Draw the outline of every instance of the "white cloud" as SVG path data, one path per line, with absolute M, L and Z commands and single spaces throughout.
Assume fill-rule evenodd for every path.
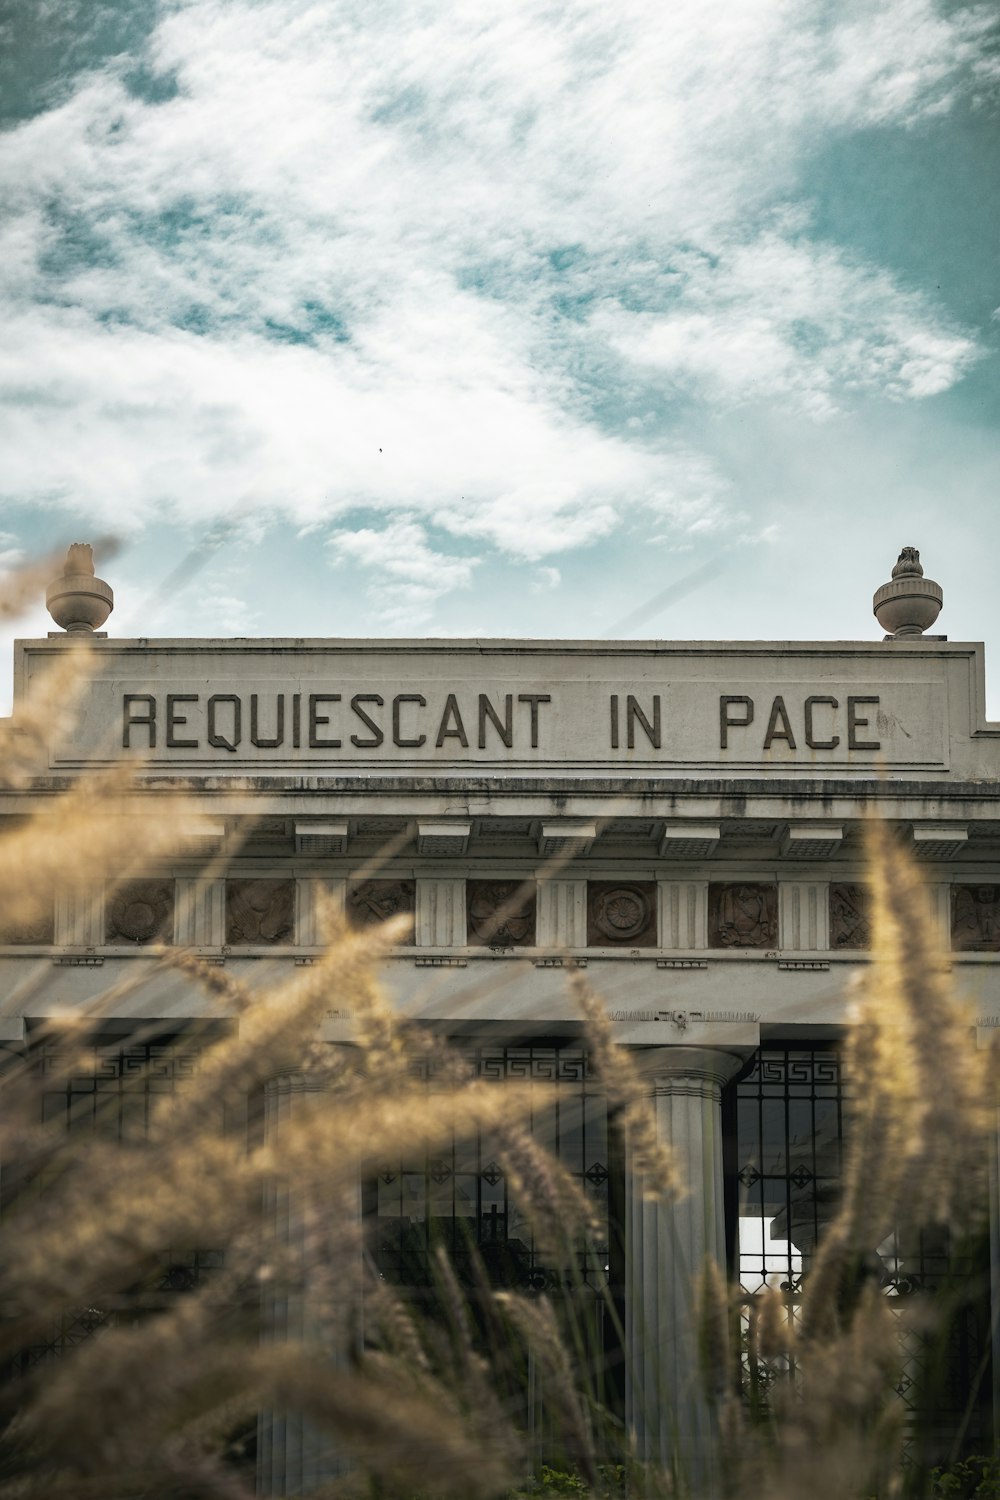
M 261 623 L 259 612 L 238 595 L 217 593 L 202 601 L 200 614 L 205 622 L 204 627 L 209 634 L 224 636 L 251 637 L 260 633 Z
M 726 403 L 777 397 L 790 398 L 810 416 L 827 416 L 862 390 L 900 399 L 929 396 L 951 385 L 978 355 L 972 340 L 934 320 L 923 298 L 897 290 L 885 272 L 850 265 L 835 248 L 766 232 L 750 243 L 729 243 L 711 264 L 702 256 L 687 256 L 681 263 L 685 296 L 676 311 L 663 315 L 604 310 L 601 315 L 610 342 L 630 361 L 654 367 L 680 389 L 700 389 L 707 401 Z
M 353 564 L 375 575 L 368 593 L 383 626 L 390 624 L 403 628 L 417 628 L 427 623 L 439 598 L 454 589 L 470 587 L 479 558 L 459 557 L 438 552 L 430 547 L 425 529 L 410 516 L 392 517 L 382 529 L 367 527 L 333 532 L 328 539 L 327 545 L 337 565 Z
M 383 572 L 405 563 L 395 539 L 420 533 L 413 566 L 432 556 L 435 578 L 396 574 L 414 611 L 430 609 L 442 579 L 459 588 L 470 560 L 431 552 L 420 522 L 534 563 L 631 525 L 676 539 L 732 521 L 726 479 L 648 413 L 651 396 L 719 403 L 777 399 L 820 417 L 869 392 L 916 400 L 958 380 L 976 351 L 929 303 L 831 245 L 816 242 L 795 202 L 804 160 L 831 133 L 929 119 L 984 73 L 985 9 L 942 11 L 932 0 L 846 1 L 832 14 L 823 0 L 697 0 L 568 1 L 555 12 L 518 0 L 493 10 L 452 4 L 295 0 L 173 0 L 152 38 L 151 65 L 177 77 L 177 96 L 151 105 L 128 92 L 125 59 L 83 78 L 63 103 L 7 133 L 0 148 L 0 187 L 11 210 L 0 251 L 6 282 L 0 385 L 5 494 L 73 504 L 123 531 L 166 511 L 198 522 L 257 509 L 310 527 L 363 509 L 388 515 L 385 527 L 338 535 L 377 536 Z M 595 417 L 596 393 L 620 406 L 620 421 Z
M 562 582 L 561 573 L 558 568 L 550 566 L 541 566 L 535 569 L 533 588 L 535 592 L 549 591 L 558 588 Z

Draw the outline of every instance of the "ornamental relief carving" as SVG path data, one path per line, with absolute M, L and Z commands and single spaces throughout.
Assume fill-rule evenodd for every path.
M 777 916 L 777 889 L 773 884 L 710 884 L 708 903 L 709 927 L 709 946 L 715 948 L 777 948 L 778 927 Z
M 635 948 L 657 946 L 656 882 L 634 882 L 626 884 L 610 881 L 587 883 L 587 945 L 593 947 L 624 945 Z
M 1000 952 L 1000 885 L 958 885 L 952 889 L 952 947 L 958 951 Z
M 830 946 L 834 949 L 868 949 L 871 945 L 870 890 L 863 885 L 848 883 L 839 883 L 830 885 Z
M 174 883 L 172 879 L 143 879 L 129 882 L 108 892 L 105 907 L 105 941 L 109 944 L 142 944 L 154 942 L 169 943 L 173 941 L 174 919 Z
M 469 945 L 486 946 L 497 949 L 534 946 L 536 939 L 536 889 L 534 883 L 515 881 L 468 880 L 467 885 L 467 928 Z
M 9 945 L 51 945 L 54 941 L 54 911 L 51 907 L 48 911 L 39 913 L 29 920 L 18 922 L 0 921 L 0 944 Z
M 293 880 L 249 879 L 226 881 L 226 943 L 232 945 L 262 945 L 292 943 L 294 934 L 294 900 L 295 884 Z
M 406 931 L 396 939 L 401 944 L 412 944 L 414 940 L 415 882 L 411 879 L 397 880 L 370 880 L 348 887 L 346 899 L 346 915 L 351 926 L 361 929 L 379 925 L 391 918 L 405 916 L 410 919 Z

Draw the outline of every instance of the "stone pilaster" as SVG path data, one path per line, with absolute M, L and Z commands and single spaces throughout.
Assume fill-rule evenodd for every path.
M 779 910 L 778 945 L 780 949 L 795 951 L 816 951 L 829 949 L 829 885 L 827 881 L 795 880 L 780 880 L 778 884 Z
M 59 947 L 91 948 L 104 945 L 104 902 L 102 889 L 93 890 L 67 886 L 57 891 L 55 906 L 55 942 Z
M 708 935 L 707 900 L 708 880 L 660 880 L 658 884 L 659 922 L 659 945 L 665 949 L 703 949 L 707 947 Z
M 951 951 L 952 941 L 952 887 L 950 883 L 938 881 L 928 884 L 926 888 L 930 911 L 931 928 L 935 942 L 942 953 L 947 954 Z
M 225 881 L 221 879 L 205 879 L 182 876 L 176 882 L 175 917 L 175 942 L 181 947 L 219 947 L 225 943 Z
M 583 948 L 587 943 L 587 884 L 585 880 L 569 879 L 540 880 L 537 895 L 537 943 L 541 947 Z
M 419 878 L 416 883 L 416 946 L 444 948 L 464 947 L 467 942 L 467 933 L 464 878 L 444 877 Z
M 344 909 L 346 881 L 342 879 L 329 879 L 302 877 L 296 881 L 295 941 L 298 946 L 305 947 L 322 946 L 324 939 L 320 932 L 319 914 L 323 897 L 328 895 L 337 905 L 337 909 L 342 913 Z
M 346 1336 L 331 1332 L 330 1308 L 310 1295 L 309 1272 L 317 1251 L 310 1238 L 310 1228 L 294 1186 L 277 1176 L 265 1190 L 264 1213 L 270 1216 L 276 1245 L 289 1248 L 291 1262 L 301 1261 L 302 1286 L 287 1295 L 265 1295 L 263 1310 L 264 1339 L 268 1342 L 290 1341 L 323 1344 L 332 1364 L 347 1362 Z M 297 1496 L 343 1476 L 349 1466 L 333 1435 L 294 1410 L 262 1410 L 258 1420 L 257 1493 L 262 1496 Z M 300 1074 L 283 1074 L 267 1081 L 264 1096 L 264 1129 L 267 1142 L 278 1141 L 307 1095 L 321 1092 L 322 1086 Z M 336 1270 L 339 1295 L 360 1303 L 360 1274 L 355 1282 L 351 1266 L 340 1265 Z M 361 1226 L 360 1176 L 355 1201 L 331 1203 L 329 1212 L 352 1214 L 357 1225 Z M 354 1258 L 360 1273 L 360 1254 Z
M 678 1046 L 641 1049 L 638 1056 L 654 1113 L 658 1139 L 672 1149 L 687 1189 L 684 1195 L 668 1205 L 643 1198 L 643 1182 L 628 1171 L 626 1189 L 625 1253 L 626 1415 L 639 1459 L 670 1470 L 696 1493 L 712 1494 L 715 1421 L 701 1366 L 698 1343 L 697 1282 L 707 1262 L 713 1261 L 724 1270 L 725 1252 L 721 1099 L 723 1086 L 742 1066 L 742 1056 L 713 1049 Z

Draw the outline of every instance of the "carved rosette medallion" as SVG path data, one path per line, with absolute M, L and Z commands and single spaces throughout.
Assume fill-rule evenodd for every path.
M 110 944 L 170 943 L 173 937 L 174 907 L 174 882 L 169 879 L 146 879 L 133 881 L 109 891 L 106 903 L 105 928 L 105 941 Z
M 952 946 L 956 951 L 1000 952 L 1000 885 L 956 885 L 952 891 Z
M 830 885 L 830 944 L 832 949 L 868 949 L 871 944 L 870 891 L 862 885 L 838 883 Z
M 588 882 L 587 946 L 626 945 L 633 948 L 657 946 L 656 887 L 654 881 L 623 884 L 616 882 Z
M 243 879 L 226 881 L 226 942 L 232 945 L 267 945 L 293 942 L 294 930 L 294 880 Z
M 773 884 L 710 884 L 709 889 L 709 946 L 716 948 L 771 948 L 777 946 L 777 890 Z
M 377 926 L 391 918 L 406 916 L 410 919 L 406 932 L 397 939 L 400 944 L 412 944 L 414 940 L 415 881 L 410 880 L 369 880 L 348 888 L 346 902 L 346 914 L 351 926 L 358 928 Z
M 536 890 L 533 883 L 512 881 L 468 880 L 467 888 L 468 943 L 474 946 L 486 946 L 497 949 L 534 946 L 536 939 Z
M 51 907 L 46 911 L 42 912 L 30 919 L 15 923 L 0 921 L 0 945 L 51 945 L 54 941 L 54 912 Z

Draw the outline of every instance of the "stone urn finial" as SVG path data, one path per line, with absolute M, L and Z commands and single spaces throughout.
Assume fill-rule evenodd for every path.
M 880 587 L 873 596 L 873 612 L 889 638 L 895 639 L 918 636 L 935 623 L 943 604 L 943 593 L 940 585 L 924 577 L 918 549 L 904 546 L 892 571 L 891 581 Z
M 107 583 L 96 577 L 91 544 L 75 543 L 68 548 L 63 574 L 49 585 L 46 592 L 46 605 L 55 622 L 70 634 L 85 635 L 100 629 L 112 611 L 114 602 L 112 589 Z

